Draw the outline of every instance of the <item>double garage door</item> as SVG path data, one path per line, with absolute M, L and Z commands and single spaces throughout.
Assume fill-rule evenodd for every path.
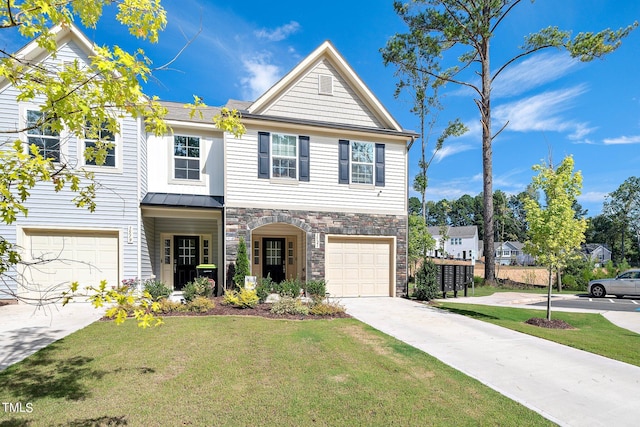
M 327 291 L 333 297 L 384 296 L 392 296 L 393 279 L 395 275 L 394 248 L 393 239 L 383 238 L 358 238 L 328 237 L 325 262 L 325 277 L 327 284 Z
M 78 281 L 82 290 L 86 286 L 98 286 L 102 280 L 107 280 L 108 285 L 117 285 L 119 280 L 119 240 L 118 233 L 98 232 L 41 231 L 37 231 L 25 231 L 25 259 L 32 262 L 30 266 L 24 269 L 24 277 L 19 292 L 21 297 L 30 298 L 49 298 L 59 296 L 63 291 L 67 290 L 72 282 Z

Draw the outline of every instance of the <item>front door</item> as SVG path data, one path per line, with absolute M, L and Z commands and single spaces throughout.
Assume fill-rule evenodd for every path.
M 182 290 L 185 284 L 193 280 L 196 276 L 196 267 L 199 263 L 199 236 L 174 236 L 174 290 Z
M 263 277 L 267 277 L 268 274 L 274 282 L 279 283 L 285 279 L 285 258 L 284 254 L 285 240 L 284 238 L 263 238 Z

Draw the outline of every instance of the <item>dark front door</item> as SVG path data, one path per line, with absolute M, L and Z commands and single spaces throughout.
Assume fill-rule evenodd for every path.
M 196 276 L 196 267 L 199 263 L 199 237 L 195 236 L 174 236 L 174 290 L 182 290 L 185 284 L 193 280 Z
M 282 282 L 285 278 L 285 258 L 284 256 L 285 238 L 263 238 L 263 277 L 265 277 L 269 274 L 272 280 L 277 283 Z

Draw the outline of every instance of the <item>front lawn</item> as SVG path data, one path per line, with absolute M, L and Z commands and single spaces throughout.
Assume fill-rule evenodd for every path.
M 0 411 L 0 426 L 91 425 L 161 426 L 256 425 L 298 426 L 307 425 L 443 425 L 552 425 L 544 418 L 418 350 L 352 319 L 301 321 L 228 316 L 167 318 L 164 327 L 148 330 L 138 329 L 133 321 L 118 327 L 111 322 L 96 323 L 51 345 L 20 363 L 0 373 L 0 401 L 30 403 L 33 411 L 21 413 Z
M 546 310 L 538 310 L 455 303 L 437 302 L 436 306 L 449 311 L 492 323 L 507 328 L 597 354 L 613 359 L 640 366 L 640 335 L 623 328 L 616 326 L 599 314 L 561 312 L 552 310 L 550 318 L 564 320 L 576 329 L 549 329 L 530 325 L 523 322 L 533 317 L 546 318 Z

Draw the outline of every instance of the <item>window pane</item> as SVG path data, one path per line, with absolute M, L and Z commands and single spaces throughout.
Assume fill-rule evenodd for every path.
M 370 184 L 374 183 L 373 182 L 373 165 L 356 164 L 352 164 L 352 183 Z
M 272 177 L 281 178 L 290 178 L 295 179 L 297 174 L 297 137 L 292 135 L 272 134 Z
M 351 147 L 352 161 L 362 163 L 373 163 L 373 143 L 369 143 L 357 142 L 353 141 Z
M 186 137 L 179 136 L 175 136 L 174 139 L 174 154 L 177 156 L 185 156 L 186 154 Z
M 175 178 L 178 179 L 186 179 L 187 177 L 187 171 L 184 169 L 176 169 L 175 172 Z

